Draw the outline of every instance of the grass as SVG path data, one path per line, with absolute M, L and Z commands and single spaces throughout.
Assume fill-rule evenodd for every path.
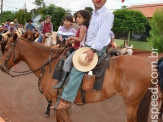
M 134 44 L 133 45 L 133 49 L 143 50 L 147 51 L 151 51 L 151 49 L 148 42 L 136 41 L 130 41 L 130 45 Z M 119 47 L 120 47 L 124 44 L 124 40 L 116 39 L 114 39 L 118 46 Z

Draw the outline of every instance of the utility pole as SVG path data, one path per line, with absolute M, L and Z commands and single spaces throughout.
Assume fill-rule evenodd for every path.
M 3 7 L 3 0 L 1 0 L 1 19 L 2 21 L 2 17 Z

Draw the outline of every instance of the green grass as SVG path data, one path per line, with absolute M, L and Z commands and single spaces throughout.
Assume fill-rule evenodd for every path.
M 151 51 L 151 49 L 148 42 L 136 41 L 130 41 L 130 45 L 134 44 L 133 45 L 133 49 L 145 50 L 146 51 Z M 118 46 L 119 47 L 123 45 L 124 44 L 124 40 L 116 39 L 114 39 Z

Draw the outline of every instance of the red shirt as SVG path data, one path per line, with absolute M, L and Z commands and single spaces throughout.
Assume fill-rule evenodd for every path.
M 44 22 L 43 29 L 43 33 L 42 31 L 43 34 L 51 32 L 51 27 L 52 29 L 51 25 L 52 26 L 50 22 L 48 23 Z
M 74 44 L 74 48 L 75 50 L 79 48 L 80 46 L 80 42 L 75 41 Z M 77 37 L 81 36 L 80 35 L 80 27 L 77 31 L 76 36 Z

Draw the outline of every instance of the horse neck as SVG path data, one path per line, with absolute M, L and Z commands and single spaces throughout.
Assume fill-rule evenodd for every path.
M 35 45 L 35 44 L 28 42 L 24 40 L 20 40 L 17 45 L 19 45 L 20 51 L 21 60 L 25 62 L 29 67 L 32 71 L 33 71 L 40 67 L 44 64 L 47 59 L 48 61 L 48 57 L 50 53 L 50 52 L 51 51 L 44 48 L 45 47 L 41 48 L 40 47 Z M 34 73 L 38 76 L 40 73 L 40 71 Z

